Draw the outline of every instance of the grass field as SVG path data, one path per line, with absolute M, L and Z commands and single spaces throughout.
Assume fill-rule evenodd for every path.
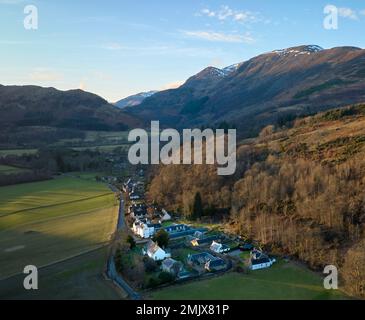
M 229 273 L 213 279 L 199 281 L 171 287 L 156 291 L 151 294 L 149 298 L 160 300 L 168 300 L 172 299 L 183 300 L 206 300 L 210 299 L 215 300 L 222 300 L 226 299 L 239 300 L 272 300 L 276 299 L 281 300 L 313 300 L 341 299 L 346 298 L 341 292 L 328 291 L 323 288 L 321 277 L 303 267 L 290 263 L 286 263 L 281 261 L 269 269 L 256 271 L 247 275 L 235 273 Z
M 33 154 L 37 153 L 38 150 L 36 149 L 13 149 L 9 150 L 0 150 L 0 158 L 1 156 L 14 155 L 20 155 L 18 156 L 25 154 Z
M 113 300 L 126 298 L 126 293 L 114 289 L 109 281 L 107 281 L 103 278 L 102 273 L 107 256 L 107 248 L 102 248 L 86 254 L 43 268 L 39 270 L 39 290 L 24 291 L 23 284 L 24 275 L 20 275 L 0 282 L 0 299 L 10 299 L 14 300 L 25 299 L 49 299 L 53 300 L 62 299 L 91 299 L 95 300 L 104 299 Z
M 4 165 L 0 165 L 0 175 L 6 174 L 4 175 L 20 173 L 25 171 L 29 171 L 26 169 L 24 169 L 11 166 Z
M 103 184 L 88 180 L 67 177 L 63 177 L 48 181 L 17 185 L 0 188 L 0 279 L 21 272 L 25 265 L 32 264 L 40 266 L 55 262 L 105 244 L 114 230 L 116 223 L 118 209 L 114 194 Z

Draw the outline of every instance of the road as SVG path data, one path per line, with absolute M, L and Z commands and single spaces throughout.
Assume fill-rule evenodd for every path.
M 114 253 L 112 253 L 108 260 L 107 267 L 107 275 L 116 285 L 120 286 L 123 290 L 127 292 L 129 296 L 132 300 L 142 300 L 142 297 L 136 292 L 129 285 L 121 276 L 117 271 L 115 266 L 114 257 Z M 124 194 L 120 193 L 120 191 L 114 186 L 110 185 L 109 187 L 116 193 L 120 194 L 119 212 L 118 217 L 117 227 L 117 232 L 124 230 L 126 225 L 125 222 L 125 205 Z

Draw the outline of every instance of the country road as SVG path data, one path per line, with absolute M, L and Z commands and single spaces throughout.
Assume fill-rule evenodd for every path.
M 121 287 L 124 291 L 128 293 L 129 297 L 133 300 L 142 300 L 142 297 L 123 279 L 121 275 L 117 272 L 114 260 L 114 253 L 112 253 L 108 260 L 107 265 L 107 275 L 116 285 Z M 125 211 L 124 213 L 125 205 L 124 194 L 120 193 L 120 191 L 114 186 L 110 185 L 110 188 L 115 192 L 121 195 L 120 199 L 119 208 L 118 220 L 116 230 L 117 232 L 122 231 L 126 227 L 125 220 Z

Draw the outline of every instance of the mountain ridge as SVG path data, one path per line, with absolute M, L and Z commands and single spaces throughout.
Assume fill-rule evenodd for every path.
M 8 86 L 0 85 L 0 123 L 3 129 L 9 127 L 19 127 L 40 126 L 45 125 L 53 127 L 77 129 L 82 130 L 125 130 L 131 127 L 134 127 L 142 123 L 137 117 L 127 114 L 107 102 L 106 100 L 95 94 L 78 89 L 62 91 L 52 87 L 28 86 Z
M 208 67 L 190 78 L 179 88 L 160 92 L 146 99 L 138 106 L 127 112 L 140 116 L 147 121 L 154 120 L 159 120 L 163 126 L 180 128 L 207 125 L 214 126 L 223 121 L 230 123 L 239 129 L 243 136 L 253 136 L 263 127 L 268 124 L 279 121 L 283 118 L 290 118 L 318 112 L 337 107 L 365 101 L 365 50 L 350 46 L 325 49 L 315 45 L 303 45 L 280 50 L 276 50 L 259 55 L 239 64 L 238 68 L 227 76 L 219 78 L 219 73 L 212 67 Z

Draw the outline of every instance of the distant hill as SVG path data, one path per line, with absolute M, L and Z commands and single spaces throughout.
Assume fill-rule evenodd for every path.
M 237 127 L 242 136 L 253 136 L 258 133 L 261 128 L 270 123 L 282 123 L 297 116 L 310 114 L 341 106 L 365 101 L 365 50 L 353 47 L 339 47 L 325 50 L 318 46 L 310 45 L 305 45 L 266 53 L 239 64 L 228 73 L 220 69 L 209 67 L 187 80 L 185 84 L 176 89 L 159 92 L 144 100 L 139 106 L 126 110 L 131 114 L 140 116 L 147 120 L 160 120 L 163 126 L 181 128 L 206 125 L 213 126 L 225 121 Z
M 6 86 L 0 85 L 0 125 L 3 131 L 7 128 L 17 128 L 35 126 L 43 126 L 81 130 L 125 130 L 131 127 L 141 125 L 141 121 L 133 115 L 126 114 L 97 95 L 79 90 L 60 91 L 54 88 L 46 88 L 35 86 Z
M 141 104 L 146 98 L 150 97 L 159 91 L 150 91 L 148 92 L 144 92 L 133 95 L 120 100 L 118 102 L 114 103 L 114 105 L 122 109 L 129 107 L 133 107 Z

